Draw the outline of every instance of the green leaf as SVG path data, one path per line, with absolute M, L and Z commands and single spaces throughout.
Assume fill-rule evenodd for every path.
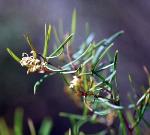
M 135 121 L 134 122 L 134 117 L 131 112 L 132 111 L 127 111 L 126 114 L 127 117 L 129 122 L 128 123 L 130 122 L 130 125 L 133 125 Z M 140 131 L 138 125 L 137 128 L 136 126 L 134 130 L 136 135 L 140 135 Z
M 148 106 L 149 105 L 150 95 L 149 93 L 146 93 L 146 95 L 143 101 L 143 104 L 141 109 L 140 110 L 139 115 L 134 124 L 132 128 L 134 129 L 141 121 Z M 143 96 L 142 95 L 142 97 L 143 97 Z
M 88 89 L 88 84 L 87 75 L 85 74 L 82 75 L 83 81 L 84 90 L 87 91 Z M 81 74 L 85 72 L 86 72 L 86 68 L 84 67 L 83 66 Z
M 95 69 L 98 64 L 103 58 L 105 55 L 113 45 L 113 44 L 109 45 L 108 47 L 104 48 L 104 46 L 100 46 L 94 57 L 92 61 L 93 64 L 92 65 L 94 71 Z
M 75 34 L 76 32 L 76 28 L 77 16 L 76 9 L 73 10 L 72 19 L 71 30 L 72 31 L 70 32 Z M 74 40 L 74 36 L 71 41 L 72 43 Z
M 106 41 L 106 39 L 104 39 L 102 40 L 97 43 L 96 43 L 95 47 L 96 49 L 103 45 L 104 45 L 104 44 Z
M 115 71 L 117 67 L 118 57 L 118 50 L 116 50 L 114 60 L 114 69 Z
M 59 116 L 64 117 L 66 117 L 70 119 L 81 120 L 86 120 L 91 118 L 87 116 L 78 115 L 69 113 L 61 112 L 60 111 Z
M 6 121 L 2 118 L 0 118 L 0 135 L 11 135 L 9 133 L 9 129 L 6 123 Z
M 101 115 L 99 116 L 104 116 L 112 112 L 111 111 L 110 109 L 103 110 L 99 109 L 101 110 L 96 111 L 98 110 L 94 110 L 94 114 Z
M 44 75 L 41 79 L 36 82 L 34 86 L 34 94 L 35 94 L 38 88 L 49 75 Z
M 17 56 L 15 55 L 17 54 L 13 53 L 13 51 L 8 48 L 6 49 L 7 51 L 10 55 L 15 61 L 20 62 L 21 59 Z
M 48 64 L 46 68 L 51 71 L 54 72 L 62 72 L 69 71 L 71 70 L 65 69 L 60 69 L 49 64 Z
M 123 117 L 123 115 L 121 111 L 118 111 L 118 115 L 120 120 L 120 127 L 121 135 L 127 135 L 127 132 L 126 129 L 127 131 L 126 127 Z
M 62 35 L 63 36 L 64 35 L 63 22 L 60 18 L 59 20 L 58 27 L 58 32 L 60 37 Z
M 51 119 L 47 118 L 45 118 L 42 122 L 42 123 L 39 130 L 39 134 L 37 135 L 49 135 L 50 134 L 52 129 L 52 124 L 53 126 Z
M 98 98 L 98 102 L 99 100 L 101 104 L 102 103 L 109 107 L 111 107 L 112 109 L 121 110 L 125 108 L 122 106 L 115 105 L 109 102 L 109 100 L 102 98 Z
M 54 36 L 56 41 L 56 44 L 59 45 L 61 44 L 58 34 L 55 27 L 53 27 Z
M 35 59 L 37 56 L 37 52 L 33 45 L 31 38 L 30 39 L 29 35 L 25 34 L 24 36 L 28 44 L 32 51 L 34 51 L 33 55 Z
M 99 72 L 100 72 L 109 68 L 113 66 L 114 64 L 115 63 L 110 63 L 110 64 L 103 66 L 101 66 L 95 69 L 97 70 L 94 71 Z
M 16 108 L 14 119 L 14 134 L 17 135 L 23 135 L 23 110 L 18 108 L 17 110 Z
M 48 70 L 53 72 L 54 73 L 58 73 L 67 74 L 71 74 L 77 72 L 77 70 L 73 70 L 62 68 L 60 68 L 60 69 L 49 64 L 49 66 L 48 64 L 46 68 L 48 69 Z
M 45 58 L 47 56 L 48 50 L 48 46 L 51 35 L 51 25 L 48 25 L 48 29 L 47 31 L 47 27 L 45 23 L 45 40 L 44 44 L 43 57 Z
M 106 79 L 106 81 L 110 82 L 115 78 L 116 74 L 116 70 L 115 70 L 111 73 L 110 74 Z
M 113 44 L 112 44 L 115 40 L 117 38 L 125 32 L 123 31 L 119 31 L 121 32 L 118 32 L 113 35 L 107 39 L 101 41 L 99 45 L 96 45 L 96 47 L 100 47 L 99 48 L 96 53 L 94 58 L 93 59 L 92 64 L 93 62 L 93 70 L 102 58 L 99 58 L 103 56 L 104 56 Z
M 111 44 L 120 36 L 124 33 L 124 31 L 120 31 L 114 34 L 106 40 L 105 45 L 106 46 L 110 45 Z
M 66 44 L 70 41 L 74 34 L 73 33 L 69 35 L 68 38 L 66 38 L 64 42 L 50 55 L 47 59 L 50 59 L 48 58 L 56 55 L 59 55 L 57 54 L 61 52 L 60 51 L 62 52 L 64 48 Z M 62 51 L 61 51 L 61 50 L 62 50 Z
M 67 64 L 62 67 L 62 68 L 66 68 L 71 65 L 75 63 L 80 59 L 87 54 L 87 52 L 91 49 L 92 45 L 89 45 L 87 49 L 79 56 L 74 60 Z
M 89 34 L 89 35 L 83 43 L 82 43 L 80 48 L 78 52 L 77 50 L 77 52 L 73 54 L 73 58 L 76 59 L 78 56 L 79 58 L 79 54 L 80 56 L 85 50 L 88 45 L 91 44 L 92 40 L 93 42 L 94 37 L 94 33 L 93 33 Z
M 86 22 L 85 25 L 85 32 L 87 38 L 90 33 L 90 27 L 88 22 Z
M 95 87 L 97 87 L 101 85 L 102 84 L 106 84 L 111 90 L 112 88 L 112 84 L 107 81 L 104 77 L 97 72 L 93 71 L 93 75 L 94 74 L 98 77 L 100 77 L 98 78 L 102 80 L 102 82 L 98 83 L 97 83 Z

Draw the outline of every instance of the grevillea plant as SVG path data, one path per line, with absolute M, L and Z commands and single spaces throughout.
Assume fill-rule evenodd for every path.
M 125 32 L 121 31 L 116 33 L 109 37 L 98 42 L 94 42 L 94 34 L 89 32 L 89 28 L 86 23 L 86 38 L 79 47 L 78 51 L 73 51 L 72 45 L 74 41 L 76 33 L 76 11 L 74 10 L 72 17 L 71 32 L 67 32 L 63 37 L 61 41 L 55 28 L 50 25 L 45 25 L 45 39 L 43 52 L 41 53 L 35 49 L 32 43 L 31 39 L 27 34 L 25 37 L 29 46 L 31 50 L 29 53 L 23 53 L 21 58 L 17 56 L 13 51 L 7 48 L 8 53 L 23 67 L 27 68 L 27 74 L 30 74 L 34 72 L 39 73 L 44 75 L 40 80 L 35 83 L 34 88 L 34 94 L 35 94 L 40 85 L 46 78 L 51 76 L 57 74 L 61 75 L 64 80 L 65 84 L 65 92 L 74 100 L 77 105 L 81 107 L 83 111 L 83 115 L 70 114 L 62 112 L 61 111 L 60 116 L 67 117 L 70 121 L 72 126 L 66 133 L 66 135 L 84 135 L 85 133 L 81 131 L 81 127 L 88 122 L 94 124 L 101 123 L 99 124 L 104 124 L 109 128 L 107 128 L 94 135 L 116 134 L 123 135 L 130 134 L 130 135 L 134 134 L 139 135 L 141 134 L 139 126 L 141 119 L 149 128 L 149 123 L 145 120 L 143 116 L 145 112 L 149 105 L 150 93 L 150 87 L 144 89 L 143 93 L 135 103 L 133 102 L 127 106 L 121 106 L 120 99 L 119 90 L 117 86 L 117 77 L 116 79 L 118 56 L 118 50 L 115 51 L 114 55 L 110 55 L 110 50 L 113 46 L 116 39 L 121 36 Z M 51 32 L 54 32 L 55 37 L 57 45 L 52 53 L 48 54 L 48 47 L 51 36 Z M 114 123 L 115 119 L 120 119 L 119 130 L 117 131 L 111 127 Z M 144 67 L 145 72 L 146 71 L 150 86 L 150 76 L 148 71 L 146 67 Z M 58 60 L 62 64 L 56 65 L 52 63 L 53 60 Z M 129 79 L 132 84 L 132 79 L 130 75 Z

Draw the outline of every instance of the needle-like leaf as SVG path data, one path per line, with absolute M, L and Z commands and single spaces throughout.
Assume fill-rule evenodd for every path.
M 73 33 L 68 36 L 63 43 L 49 57 L 46 58 L 49 59 L 49 57 L 52 57 L 59 54 L 60 53 L 60 50 L 62 52 L 65 46 L 71 40 L 74 34 Z M 61 50 L 62 50 L 62 51 Z
M 21 59 L 10 49 L 8 48 L 6 49 L 7 51 L 10 55 L 15 61 L 20 62 Z
M 47 25 L 45 23 L 45 39 L 44 44 L 43 57 L 45 58 L 47 56 L 48 50 L 48 46 L 51 35 L 51 25 L 48 25 L 48 29 L 47 30 Z

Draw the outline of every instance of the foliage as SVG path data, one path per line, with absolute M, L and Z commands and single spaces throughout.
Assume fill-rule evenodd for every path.
M 150 86 L 147 88 L 145 88 L 143 95 L 138 99 L 136 103 L 132 103 L 125 107 L 121 105 L 120 101 L 120 97 L 117 85 L 117 78 L 116 78 L 118 58 L 118 50 L 115 51 L 114 56 L 110 56 L 110 50 L 113 46 L 116 39 L 121 36 L 125 32 L 121 31 L 116 33 L 109 37 L 98 42 L 94 42 L 94 34 L 89 32 L 89 28 L 86 23 L 86 38 L 80 46 L 79 50 L 75 52 L 72 52 L 72 46 L 74 42 L 76 30 L 76 11 L 74 10 L 72 17 L 71 30 L 61 39 L 63 39 L 61 43 L 60 34 L 59 32 L 58 34 L 56 28 L 50 25 L 45 25 L 45 40 L 43 52 L 42 54 L 37 51 L 34 47 L 29 36 L 26 36 L 27 41 L 31 50 L 31 55 L 24 53 L 21 59 L 17 57 L 10 49 L 7 49 L 8 52 L 18 63 L 19 61 L 22 66 L 27 68 L 27 73 L 37 72 L 38 73 L 43 73 L 43 77 L 35 83 L 34 90 L 35 94 L 41 83 L 48 77 L 55 74 L 60 74 L 63 78 L 66 85 L 65 90 L 70 97 L 83 109 L 83 115 L 70 114 L 61 112 L 59 116 L 66 117 L 70 120 L 72 126 L 65 135 L 84 135 L 85 133 L 81 132 L 81 127 L 86 123 L 90 123 L 94 124 L 96 123 L 105 124 L 108 128 L 94 135 L 104 135 L 108 133 L 115 134 L 113 129 L 111 127 L 116 119 L 119 118 L 120 120 L 120 126 L 118 134 L 122 135 L 131 134 L 140 134 L 138 126 L 142 120 L 149 128 L 149 123 L 143 118 L 145 111 L 149 108 L 150 90 Z M 50 40 L 51 32 L 53 31 L 55 36 L 56 42 L 59 46 L 54 49 L 51 54 L 48 54 L 48 45 Z M 46 135 L 51 128 L 51 124 L 47 124 L 43 125 L 39 133 Z M 35 130 L 33 124 L 33 122 L 29 119 L 28 123 L 31 131 L 31 135 L 35 135 Z M 63 65 L 55 65 L 50 62 L 54 59 L 60 60 Z M 15 130 L 17 134 L 23 128 L 18 126 L 19 127 Z M 150 76 L 146 67 L 145 66 L 145 70 L 149 80 Z M 132 85 L 132 79 L 130 75 L 129 79 Z M 16 126 L 18 123 L 16 120 Z
M 23 110 L 19 108 L 18 107 L 15 111 L 14 116 L 14 123 L 13 128 L 9 127 L 6 122 L 4 118 L 0 118 L 0 135 L 23 135 L 23 122 L 24 124 L 23 120 L 24 122 L 23 115 Z M 32 120 L 29 117 L 28 121 L 28 125 L 29 129 L 31 135 L 49 135 L 51 132 L 52 126 L 52 122 L 50 118 L 45 118 L 42 122 L 38 132 L 35 131 L 35 127 Z

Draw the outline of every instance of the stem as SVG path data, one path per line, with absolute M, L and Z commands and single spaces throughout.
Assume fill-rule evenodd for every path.
M 129 132 L 129 135 L 133 135 L 133 129 L 131 128 L 129 123 L 127 119 L 126 118 L 126 117 L 122 111 L 122 115 L 125 125 Z

